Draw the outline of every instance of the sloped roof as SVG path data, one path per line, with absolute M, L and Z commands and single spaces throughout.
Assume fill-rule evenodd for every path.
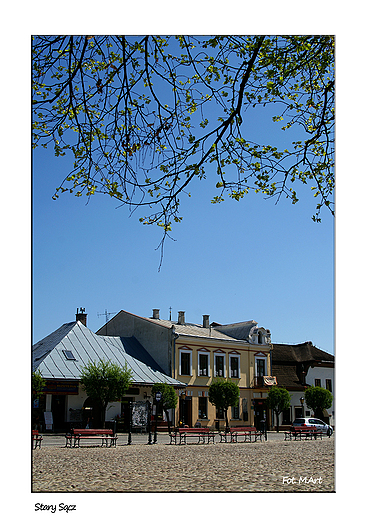
M 216 325 L 216 328 L 223 333 L 232 337 L 239 340 L 243 340 L 248 341 L 252 329 L 254 329 L 258 323 L 253 320 L 237 323 L 222 325 Z
M 248 343 L 247 337 L 250 330 L 258 322 L 252 321 L 229 325 L 221 325 L 214 323 L 209 327 L 202 326 L 204 325 L 187 322 L 183 324 L 179 324 L 178 321 L 149 317 L 144 317 L 122 310 L 113 317 L 108 323 L 112 323 L 119 320 L 123 314 L 129 315 L 138 319 L 169 329 L 174 328 L 174 332 L 181 336 L 186 336 L 213 339 L 230 342 L 244 342 Z M 245 327 L 245 331 L 238 337 L 224 331 L 218 330 L 220 328 L 232 327 L 232 325 Z M 97 334 L 105 332 L 106 325 L 103 325 L 97 332 Z
M 305 343 L 295 345 L 279 344 L 273 343 L 272 360 L 273 364 L 298 362 L 301 363 L 309 363 L 315 361 L 323 361 L 334 362 L 334 356 L 316 347 L 310 342 L 303 342 Z
M 166 375 L 142 345 L 134 338 L 127 338 L 108 336 L 101 336 L 94 333 L 78 321 L 65 324 L 47 337 L 33 345 L 32 349 L 33 371 L 39 369 L 44 379 L 80 380 L 81 370 L 89 361 L 109 360 L 121 366 L 127 365 L 132 372 L 132 384 L 151 385 L 157 382 L 164 382 L 177 387 L 187 385 Z M 70 351 L 75 359 L 68 359 L 63 351 Z
M 230 337 L 226 334 L 220 331 L 213 327 L 204 327 L 201 325 L 192 323 L 188 323 L 180 324 L 176 321 L 163 320 L 161 319 L 145 318 L 150 321 L 164 326 L 170 328 L 174 325 L 175 332 L 181 336 L 190 336 L 199 337 L 212 338 L 224 341 L 238 341 L 237 338 Z
M 296 364 L 292 365 L 272 365 L 272 374 L 277 378 L 277 382 L 278 386 L 295 389 L 303 390 L 305 386 L 301 382 L 298 376 Z
M 310 342 L 305 342 L 301 344 L 292 345 L 284 344 L 273 344 L 272 355 L 272 374 L 277 377 L 278 386 L 302 390 L 305 386 L 300 379 L 300 372 L 304 370 L 307 371 L 309 366 L 318 361 L 328 362 L 331 366 L 334 362 L 334 356 L 317 348 Z

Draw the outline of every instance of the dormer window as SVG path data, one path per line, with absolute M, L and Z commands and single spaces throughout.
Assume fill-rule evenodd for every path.
M 76 361 L 76 359 L 72 351 L 67 350 L 63 350 L 64 355 L 67 360 L 71 360 Z
M 261 331 L 259 331 L 258 334 L 258 343 L 261 344 L 263 343 L 263 335 Z

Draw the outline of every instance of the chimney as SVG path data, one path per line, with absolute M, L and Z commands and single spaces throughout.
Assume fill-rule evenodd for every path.
M 209 317 L 211 316 L 207 315 L 203 315 L 203 327 L 205 328 L 209 328 Z
M 178 311 L 178 324 L 185 324 L 185 311 Z
M 161 310 L 158 309 L 153 309 L 153 319 L 160 319 L 159 315 L 159 311 Z
M 77 308 L 76 317 L 76 321 L 80 321 L 84 326 L 87 326 L 87 314 L 85 314 L 85 308 L 81 308 L 83 307 L 79 308 L 81 309 Z

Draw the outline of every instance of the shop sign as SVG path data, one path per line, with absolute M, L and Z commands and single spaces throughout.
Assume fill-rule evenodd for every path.
M 78 395 L 78 383 L 71 382 L 51 381 L 46 381 L 46 385 L 42 391 L 47 394 L 68 395 Z

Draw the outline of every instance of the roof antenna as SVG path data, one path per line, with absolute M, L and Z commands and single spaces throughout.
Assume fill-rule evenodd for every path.
M 109 316 L 117 314 L 117 312 L 107 312 L 107 308 L 104 313 L 97 313 L 98 318 L 99 317 L 104 315 L 106 320 L 106 327 L 105 334 L 108 335 L 107 332 L 107 324 L 109 317 Z

